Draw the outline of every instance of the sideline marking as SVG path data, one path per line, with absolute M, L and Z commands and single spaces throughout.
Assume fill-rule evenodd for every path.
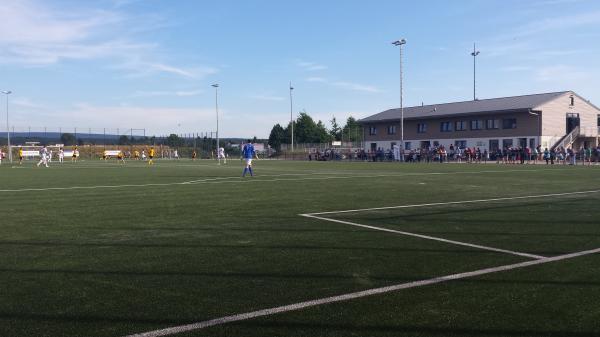
M 128 337 L 154 337 L 165 336 L 209 327 L 219 325 L 287 312 L 300 310 L 301 309 L 339 302 L 406 289 L 437 284 L 450 281 L 474 277 L 503 271 L 507 271 L 537 265 L 598 253 L 600 252 L 600 248 L 552 257 L 512 264 L 489 268 L 482 269 L 474 271 L 448 275 L 424 280 L 405 283 L 334 296 L 265 309 L 218 318 L 201 322 L 178 326 L 125 336 Z
M 66 190 L 91 189 L 117 188 L 136 187 L 168 186 L 185 185 L 205 183 L 212 183 L 210 184 L 220 183 L 243 182 L 243 183 L 258 182 L 290 181 L 313 180 L 345 179 L 360 178 L 402 177 L 409 176 L 443 175 L 458 174 L 472 174 L 495 173 L 499 173 L 519 171 L 534 172 L 534 170 L 486 170 L 482 171 L 473 171 L 469 172 L 465 171 L 455 172 L 439 172 L 417 173 L 393 174 L 363 175 L 328 176 L 320 177 L 277 179 L 259 179 L 262 177 L 276 177 L 282 175 L 260 175 L 254 178 L 250 177 L 244 180 L 239 176 L 221 177 L 216 179 L 222 179 L 225 181 L 214 181 L 216 178 L 209 178 L 182 182 L 162 183 L 135 184 L 113 185 L 74 186 L 66 187 L 31 188 L 17 189 L 1 189 L 0 193 L 5 192 L 28 192 L 32 191 L 36 192 L 43 191 Z M 288 174 L 291 175 L 315 175 L 315 173 L 302 174 Z M 238 180 L 232 181 L 237 178 Z M 230 179 L 228 182 L 226 179 Z
M 548 257 L 543 256 L 519 252 L 486 246 L 451 240 L 438 237 L 429 236 L 420 234 L 402 231 L 367 225 L 360 224 L 352 222 L 315 216 L 310 214 L 300 214 L 300 216 L 327 221 L 339 223 L 359 227 L 392 233 L 436 241 L 457 245 L 480 249 L 497 252 L 505 253 L 525 257 L 536 259 L 544 259 Z

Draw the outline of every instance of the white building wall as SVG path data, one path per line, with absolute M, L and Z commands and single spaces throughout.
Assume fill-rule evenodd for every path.
M 453 146 L 456 141 L 466 141 L 468 147 L 478 147 L 482 150 L 488 149 L 490 140 L 498 140 L 500 148 L 502 145 L 504 140 L 512 140 L 513 146 L 518 146 L 520 138 L 527 138 L 527 145 L 528 147 L 532 138 L 537 146 L 539 143 L 539 137 L 535 135 L 524 135 L 515 137 L 471 138 L 439 139 L 421 139 L 419 140 L 405 139 L 405 143 L 410 143 L 410 149 L 415 149 L 420 148 L 421 142 L 425 141 L 429 141 L 432 147 L 435 143 L 435 142 L 447 148 L 452 144 Z M 365 146 L 366 151 L 371 149 L 371 143 L 377 143 L 376 148 L 381 148 L 386 151 L 392 149 L 392 144 L 400 144 L 400 140 L 384 141 L 366 141 Z M 551 137 L 542 137 L 542 148 L 545 140 L 546 144 Z

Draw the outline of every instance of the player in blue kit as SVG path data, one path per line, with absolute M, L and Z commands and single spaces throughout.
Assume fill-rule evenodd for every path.
M 252 160 L 255 156 L 258 160 L 258 157 L 254 149 L 254 147 L 250 139 L 243 147 L 242 152 L 242 156 L 246 164 L 246 165 L 243 172 L 243 177 L 249 172 L 251 176 L 253 176 L 252 165 Z

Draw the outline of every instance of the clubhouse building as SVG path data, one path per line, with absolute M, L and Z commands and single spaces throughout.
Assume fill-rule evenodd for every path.
M 600 109 L 572 91 L 528 95 L 409 107 L 404 108 L 404 149 L 409 150 L 441 146 L 478 147 L 482 150 L 494 151 L 499 148 L 514 147 L 529 147 L 556 148 L 560 147 L 577 149 L 599 145 Z M 400 146 L 401 138 L 401 109 L 392 109 L 358 120 L 363 127 L 364 150 L 392 149 L 394 145 Z

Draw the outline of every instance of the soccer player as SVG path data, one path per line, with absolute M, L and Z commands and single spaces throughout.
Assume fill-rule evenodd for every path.
M 19 157 L 19 165 L 21 165 L 23 160 L 23 151 L 22 147 L 19 147 L 19 153 L 18 151 Z
M 252 165 L 252 160 L 255 156 L 258 160 L 258 157 L 254 149 L 254 147 L 250 139 L 248 141 L 243 147 L 242 151 L 242 155 L 244 159 L 246 164 L 243 173 L 242 177 L 245 177 L 246 173 L 248 173 L 249 172 L 251 176 L 253 176 Z
M 124 155 L 122 151 L 119 151 L 117 155 L 117 159 L 120 163 L 125 164 L 124 157 Z
M 48 164 L 48 151 L 45 145 L 40 151 L 40 156 L 41 158 L 37 165 L 39 167 L 42 163 L 46 166 L 44 167 L 49 167 Z
M 195 161 L 196 160 L 197 154 L 195 150 L 192 152 L 192 161 Z
M 226 159 L 225 152 L 223 147 L 220 147 L 218 151 L 218 161 L 220 165 L 220 161 L 222 158 L 225 165 L 226 163 Z
M 153 147 L 151 147 L 149 151 L 149 155 L 148 153 L 149 159 L 148 164 L 151 165 L 153 165 L 153 158 L 155 154 L 155 151 Z
M 62 148 L 60 148 L 59 153 L 59 162 L 62 163 L 64 162 L 64 149 Z
M 77 147 L 76 144 L 73 148 L 72 159 L 71 157 L 72 162 L 77 162 L 79 152 Z

